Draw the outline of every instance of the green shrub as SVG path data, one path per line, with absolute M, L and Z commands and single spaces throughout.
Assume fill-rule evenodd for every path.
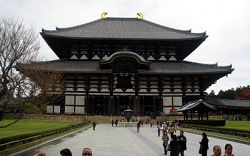
M 36 104 L 29 103 L 25 103 L 24 106 L 24 113 L 27 114 L 41 114 L 42 113 L 38 106 L 34 105 Z

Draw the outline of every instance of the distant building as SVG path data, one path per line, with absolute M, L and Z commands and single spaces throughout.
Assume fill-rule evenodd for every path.
M 160 25 L 146 20 L 134 18 L 103 18 L 92 22 L 68 28 L 56 28 L 56 30 L 42 30 L 41 35 L 47 43 L 59 58 L 58 60 L 41 62 L 36 62 L 29 64 L 19 64 L 19 70 L 26 69 L 42 72 L 57 72 L 62 74 L 64 82 L 64 90 L 61 90 L 55 86 L 50 86 L 49 91 L 53 94 L 59 94 L 63 97 L 61 102 L 47 106 L 47 113 L 52 114 L 85 114 L 118 115 L 129 106 L 135 115 L 154 115 L 175 113 L 177 108 L 191 100 L 199 99 L 204 96 L 204 91 L 212 84 L 222 77 L 230 74 L 233 70 L 231 66 L 219 66 L 216 64 L 204 64 L 185 61 L 183 60 L 194 51 L 207 37 L 206 33 L 192 33 L 191 30 L 179 30 Z

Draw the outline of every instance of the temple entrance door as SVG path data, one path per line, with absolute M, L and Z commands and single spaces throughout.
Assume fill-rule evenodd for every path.
M 115 107 L 116 109 L 114 110 L 117 110 L 117 115 L 121 115 L 123 112 L 123 111 L 127 109 L 129 105 L 130 109 L 134 108 L 132 106 L 133 100 L 133 96 L 117 96 L 115 103 Z
M 143 110 L 142 112 L 143 114 L 141 115 L 146 115 L 151 116 L 155 114 L 154 110 L 153 106 L 154 108 L 154 103 L 153 98 L 154 100 L 153 96 L 141 96 L 140 103 L 141 108 L 142 106 L 141 110 Z

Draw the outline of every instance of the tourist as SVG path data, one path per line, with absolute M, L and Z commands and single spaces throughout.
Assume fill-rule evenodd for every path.
M 115 124 L 117 128 L 118 123 L 118 119 L 116 119 Z
M 140 132 L 140 120 L 137 124 L 137 133 Z
M 211 156 L 221 156 L 221 147 L 219 145 L 215 145 L 213 148 L 213 155 Z
M 82 152 L 82 156 L 92 156 L 92 150 L 89 148 L 84 148 Z
M 93 126 L 93 130 L 95 130 L 96 125 L 95 120 L 92 125 Z
M 46 156 L 46 153 L 42 151 L 41 151 L 36 155 L 39 156 Z
M 66 148 L 62 150 L 61 149 L 60 154 L 62 156 L 72 156 L 72 154 L 70 150 Z
M 171 140 L 172 138 L 173 140 L 174 130 L 173 124 L 171 124 L 168 129 L 169 134 L 170 132 Z
M 164 155 L 167 155 L 167 149 L 169 138 L 169 136 L 166 130 L 165 132 L 164 130 L 162 138 L 164 150 Z M 159 126 L 160 126 L 160 125 L 159 124 Z
M 178 141 L 180 146 L 180 152 L 181 156 L 184 156 L 184 152 L 187 148 L 186 143 L 187 141 L 185 136 L 184 135 L 184 131 L 182 130 L 180 130 L 180 134 L 177 138 Z
M 168 130 L 168 124 L 167 126 L 166 122 L 163 122 L 162 128 L 163 126 L 163 132 Z
M 202 139 L 200 143 L 199 155 L 200 154 L 203 156 L 207 156 L 207 151 L 209 147 L 208 148 L 208 143 L 209 141 L 207 137 L 207 134 L 206 133 L 202 133 Z
M 232 152 L 233 148 L 231 144 L 226 144 L 225 147 L 225 152 L 224 156 L 234 156 L 234 154 L 232 154 Z
M 178 156 L 179 154 L 180 148 L 179 150 L 180 146 L 179 143 L 178 143 L 176 135 L 173 135 L 172 139 L 169 144 L 168 147 L 168 149 L 166 150 L 170 151 L 170 156 Z
M 157 132 L 159 137 L 160 137 L 161 127 L 159 124 L 157 127 Z
M 111 121 L 112 126 L 112 128 L 114 124 L 114 120 Z

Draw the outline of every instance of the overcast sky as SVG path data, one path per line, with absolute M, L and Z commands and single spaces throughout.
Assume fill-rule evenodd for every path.
M 47 29 L 55 29 L 55 26 L 62 27 L 69 27 L 93 21 L 99 19 L 102 12 L 107 11 L 109 17 L 137 17 L 135 13 L 142 12 L 144 15 L 144 19 L 153 22 L 166 26 L 178 29 L 185 30 L 192 29 L 192 32 L 207 32 L 208 38 L 190 55 L 185 59 L 189 61 L 212 64 L 217 63 L 221 66 L 233 64 L 234 71 L 226 77 L 219 80 L 206 91 L 214 90 L 217 92 L 221 89 L 227 89 L 250 85 L 250 9 L 250 0 L 0 0 L 0 17 L 14 17 L 22 20 L 25 25 L 32 26 L 38 34 L 42 28 Z M 41 44 L 41 48 L 39 53 L 43 60 L 48 60 L 57 59 L 57 57 L 40 36 Z

